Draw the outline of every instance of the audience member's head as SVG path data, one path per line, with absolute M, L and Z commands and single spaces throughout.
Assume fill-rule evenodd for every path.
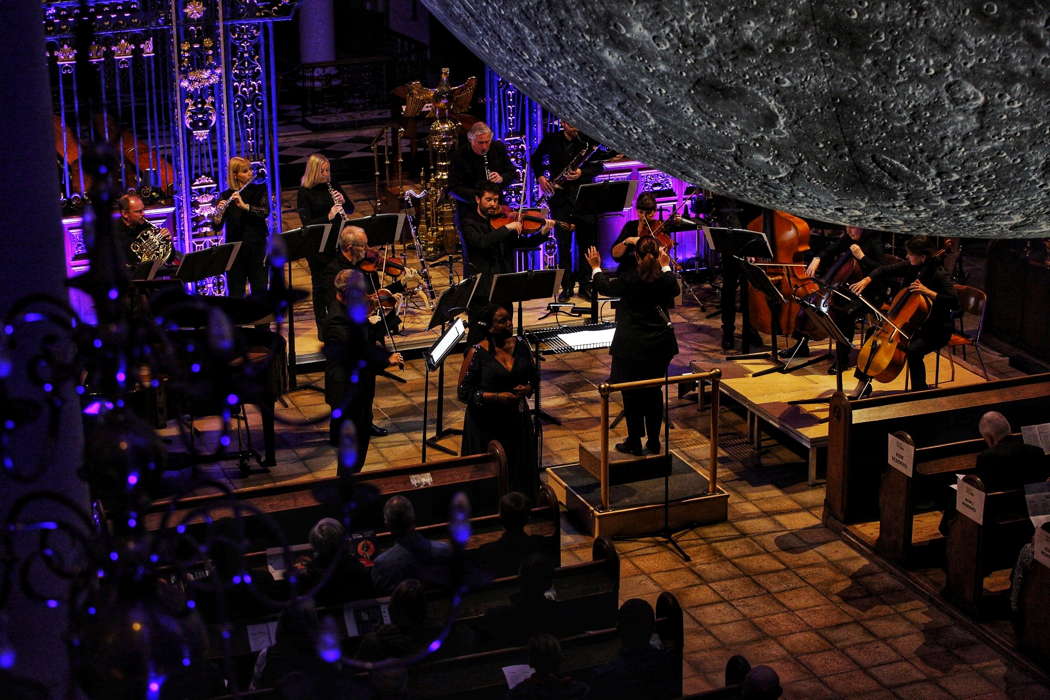
M 559 641 L 554 635 L 547 633 L 538 633 L 531 636 L 529 640 L 529 665 L 534 669 L 537 676 L 550 676 L 558 672 L 562 659 L 562 652 Z
M 369 680 L 375 698 L 394 700 L 408 697 L 408 668 L 401 663 L 371 669 Z
M 402 629 L 418 629 L 424 625 L 426 617 L 426 605 L 424 585 L 418 579 L 406 579 L 395 588 L 391 596 L 389 610 L 391 622 Z
M 980 419 L 978 428 L 981 435 L 990 447 L 994 447 L 1005 437 L 1011 433 L 1011 425 L 1004 415 L 996 411 L 990 411 L 983 414 Z
M 345 541 L 346 535 L 344 526 L 337 520 L 329 517 L 321 519 L 311 530 L 309 534 L 309 542 L 317 560 L 326 562 L 332 560 L 337 554 Z
M 725 669 L 725 686 L 741 685 L 750 670 L 751 666 L 747 659 L 741 655 L 735 655 L 728 660 Z
M 278 620 L 275 636 L 276 643 L 281 647 L 287 649 L 293 649 L 307 653 L 314 653 L 316 635 L 319 623 L 314 603 L 310 598 L 299 598 L 289 604 L 282 612 Z
M 650 604 L 645 600 L 638 598 L 633 598 L 626 601 L 619 609 L 617 627 L 621 642 L 624 649 L 643 649 L 649 645 L 655 626 L 655 614 Z
M 544 598 L 544 594 L 553 586 L 553 578 L 554 570 L 547 558 L 540 554 L 534 553 L 527 557 L 520 567 L 520 593 L 524 601 L 536 601 Z
M 753 668 L 748 672 L 741 685 L 741 697 L 750 700 L 774 700 L 782 695 L 778 674 L 770 666 L 761 665 Z
M 513 491 L 506 494 L 501 498 L 499 506 L 499 515 L 501 524 L 507 532 L 518 533 L 523 532 L 529 517 L 529 502 L 527 497 L 519 492 Z
M 398 538 L 413 532 L 415 527 L 415 516 L 413 504 L 405 497 L 398 495 L 391 498 L 386 502 L 383 512 L 384 522 L 394 536 Z

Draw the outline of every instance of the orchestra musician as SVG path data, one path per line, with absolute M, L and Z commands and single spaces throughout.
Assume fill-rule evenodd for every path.
M 616 327 L 610 351 L 612 362 L 609 382 L 614 383 L 665 377 L 671 360 L 679 351 L 669 311 L 679 291 L 679 284 L 670 267 L 670 257 L 652 236 L 638 241 L 632 254 L 635 259 L 632 265 L 621 265 L 615 279 L 611 279 L 601 270 L 601 256 L 593 245 L 587 252 L 587 260 L 592 269 L 592 284 L 598 293 L 621 298 L 616 310 Z M 663 418 L 662 393 L 659 387 L 623 391 L 623 409 L 628 432 L 627 439 L 614 447 L 620 452 L 637 456 L 660 453 L 660 430 Z M 643 453 L 642 436 L 647 437 Z
M 603 168 L 596 156 L 566 172 L 573 160 L 586 154 L 597 145 L 566 120 L 561 120 L 561 131 L 546 133 L 530 158 L 530 166 L 543 193 L 550 196 L 548 203 L 551 218 L 575 224 L 576 248 L 578 255 L 574 260 L 573 251 L 573 230 L 557 230 L 558 266 L 565 271 L 558 301 L 564 303 L 570 301 L 575 285 L 579 281 L 579 295 L 590 299 L 590 276 L 583 253 L 597 241 L 596 222 L 592 216 L 578 217 L 574 213 L 576 194 L 581 185 L 591 183 Z M 559 184 L 550 182 L 563 173 L 565 181 Z M 544 175 L 545 164 L 550 176 Z
M 243 297 L 245 293 L 245 282 L 249 284 L 252 295 L 264 294 L 268 287 L 268 272 L 266 261 L 269 234 L 266 221 L 270 214 L 269 197 L 265 184 L 251 182 L 254 178 L 249 161 L 242 157 L 232 157 L 228 166 L 228 188 L 220 194 L 212 220 L 213 229 L 218 230 L 224 227 L 226 243 L 241 242 L 241 247 L 228 274 L 228 294 L 232 297 Z
M 857 282 L 850 285 L 852 291 L 860 295 L 873 281 L 896 277 L 906 280 L 910 291 L 920 293 L 932 300 L 932 310 L 920 330 L 909 339 L 905 350 L 912 391 L 928 389 L 924 359 L 925 355 L 936 351 L 947 344 L 952 332 L 952 312 L 957 303 L 957 297 L 949 275 L 934 252 L 931 240 L 925 236 L 915 236 L 906 242 L 906 260 L 881 266 Z M 863 383 L 868 380 L 858 369 L 858 377 Z
M 152 227 L 145 217 L 145 206 L 142 199 L 138 195 L 130 193 L 119 197 L 117 201 L 120 216 L 113 230 L 117 247 L 123 251 L 126 263 L 133 265 L 138 261 L 130 246 L 141 233 Z M 170 238 L 170 232 L 166 235 Z
M 399 280 L 386 287 L 380 286 L 379 273 L 375 270 L 364 271 L 361 267 L 369 250 L 366 231 L 359 227 L 347 224 L 339 234 L 337 254 L 324 273 L 326 280 L 330 280 L 331 293 L 326 305 L 334 308 L 338 300 L 334 297 L 341 288 L 334 282 L 342 271 L 347 270 L 356 271 L 363 276 L 366 295 L 376 295 L 381 288 L 396 295 L 404 290 Z M 381 342 L 387 331 L 396 333 L 400 327 L 401 321 L 395 305 L 393 309 L 385 310 L 377 307 L 368 322 L 371 335 L 374 341 Z M 387 435 L 389 430 L 369 422 L 370 435 L 380 437 Z M 385 319 L 378 319 L 378 314 L 383 314 Z
M 333 223 L 334 232 L 341 230 L 343 221 L 354 211 L 354 207 L 339 185 L 331 182 L 331 167 L 327 158 L 318 152 L 309 156 L 297 196 L 297 209 L 302 226 Z M 315 253 L 307 257 L 312 280 L 312 300 L 318 337 L 322 338 L 322 326 L 328 315 L 326 306 L 331 295 L 329 291 L 332 278 L 326 278 L 326 269 L 334 257 L 329 254 Z
M 507 154 L 506 146 L 502 142 L 493 140 L 492 130 L 483 122 L 478 121 L 467 132 L 467 143 L 459 147 L 451 154 L 448 180 L 448 191 L 457 204 L 456 214 L 458 218 L 474 209 L 477 196 L 480 192 L 479 185 L 485 183 L 496 186 L 499 194 L 517 178 L 517 171 Z
M 656 197 L 650 192 L 643 192 L 636 200 L 635 206 L 638 219 L 626 221 L 623 226 L 611 249 L 611 256 L 620 265 L 620 271 L 632 268 L 636 262 L 635 249 L 640 239 L 647 231 L 651 231 L 655 225 L 654 218 L 657 208 Z
M 849 263 L 848 256 L 855 261 L 858 278 L 873 273 L 883 262 L 884 251 L 881 235 L 855 226 L 847 226 L 844 235 L 837 239 L 819 255 L 812 259 L 805 271 L 805 277 L 815 277 L 821 269 L 825 275 Z M 840 304 L 833 301 L 828 314 L 846 337 L 851 337 L 857 321 L 863 316 L 866 310 L 862 304 Z M 796 330 L 793 336 L 796 341 L 795 345 L 780 352 L 781 357 L 809 357 L 808 339 Z M 849 367 L 850 346 L 836 344 L 835 362 L 828 369 L 828 374 L 834 374 Z M 872 301 L 870 291 L 864 296 Z
M 522 222 L 514 221 L 494 229 L 491 220 L 502 215 L 500 200 L 500 186 L 493 182 L 479 184 L 474 197 L 475 206 L 461 215 L 459 227 L 470 274 L 480 273 L 488 276 L 515 271 L 514 250 L 522 248 L 534 248 L 549 237 L 549 233 L 555 222 L 551 219 L 546 219 L 540 230 L 536 234 L 521 235 Z
M 354 463 L 347 466 L 349 473 L 356 473 L 364 465 L 370 440 L 376 377 L 379 372 L 393 366 L 402 366 L 404 361 L 400 353 L 389 353 L 385 346 L 383 335 L 375 333 L 371 326 L 353 320 L 347 305 L 365 303 L 366 285 L 361 273 L 353 270 L 341 270 L 334 279 L 335 293 L 331 300 L 330 315 L 324 325 L 325 383 L 325 401 L 333 409 L 330 424 L 330 443 L 338 446 L 343 421 L 349 419 L 354 423 L 357 443 Z

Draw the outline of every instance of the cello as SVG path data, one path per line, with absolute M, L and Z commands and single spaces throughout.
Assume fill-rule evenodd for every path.
M 803 219 L 784 212 L 776 211 L 772 213 L 774 261 L 769 266 L 780 269 L 767 276 L 788 301 L 779 310 L 777 321 L 779 335 L 789 336 L 794 332 L 796 321 L 801 311 L 800 305 L 791 300 L 796 297 L 802 298 L 819 291 L 819 287 L 813 278 L 801 274 L 800 268 L 806 267 L 801 255 L 809 249 L 810 227 Z M 749 291 L 749 322 L 753 328 L 772 335 L 774 320 L 766 296 L 752 287 Z M 759 216 L 750 222 L 746 228 L 753 231 L 765 231 L 764 216 Z

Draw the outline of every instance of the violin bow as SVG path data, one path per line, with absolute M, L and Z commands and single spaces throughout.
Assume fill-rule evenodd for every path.
M 394 353 L 400 352 L 394 339 L 388 323 L 379 296 L 375 281 L 369 274 L 365 273 L 373 290 L 373 294 L 375 295 L 377 304 L 377 309 L 387 337 L 390 339 L 391 347 Z M 403 362 L 400 367 L 403 369 Z

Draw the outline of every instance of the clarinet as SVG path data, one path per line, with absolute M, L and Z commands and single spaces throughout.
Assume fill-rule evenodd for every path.
M 343 208 L 342 196 L 333 186 L 330 181 L 326 184 L 334 205 L 338 205 L 339 209 L 338 213 L 341 218 L 346 219 L 346 214 Z
M 487 152 L 484 154 L 482 154 L 484 173 L 483 181 L 488 182 L 490 173 L 488 166 L 488 161 Z

